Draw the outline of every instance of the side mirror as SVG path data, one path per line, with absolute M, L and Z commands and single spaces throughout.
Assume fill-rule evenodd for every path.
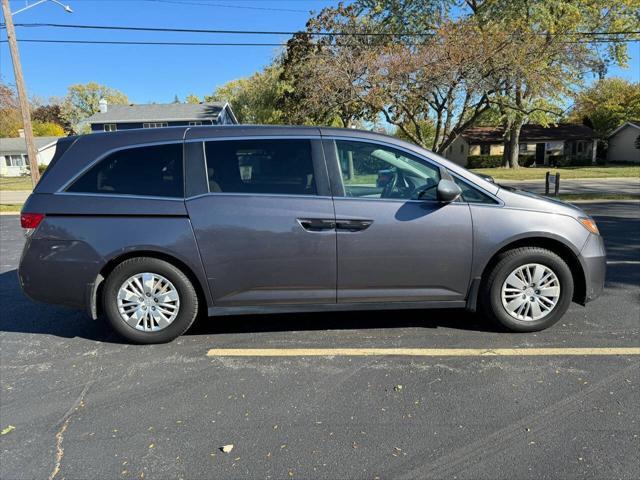
M 437 197 L 439 202 L 449 203 L 455 201 L 462 194 L 462 190 L 460 188 L 453 180 L 445 179 L 441 179 L 438 184 L 437 189 Z
M 480 177 L 484 180 L 493 183 L 495 183 L 495 179 L 492 176 L 484 174 L 476 173 L 476 175 Z

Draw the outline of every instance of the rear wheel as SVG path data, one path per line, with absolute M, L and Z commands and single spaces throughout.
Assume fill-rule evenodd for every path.
M 527 332 L 542 330 L 554 324 L 564 315 L 570 304 L 573 296 L 574 284 L 572 275 L 568 265 L 556 254 L 540 247 L 522 247 L 501 254 L 482 286 L 481 302 L 484 313 L 490 318 L 512 331 Z
M 198 297 L 193 285 L 182 271 L 166 261 L 147 257 L 139 257 L 123 261 L 111 272 L 106 280 L 103 292 L 103 308 L 109 322 L 119 334 L 133 342 L 147 344 L 168 342 L 179 336 L 189 328 L 197 316 L 198 310 Z

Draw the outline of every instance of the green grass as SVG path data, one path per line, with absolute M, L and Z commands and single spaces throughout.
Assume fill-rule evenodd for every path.
M 640 179 L 640 166 L 597 166 L 593 167 L 573 167 L 555 168 L 549 167 L 527 168 L 522 167 L 518 169 L 492 168 L 474 169 L 473 172 L 489 175 L 498 180 L 544 180 L 547 171 L 556 172 L 560 172 L 560 179 L 597 178 L 621 178 L 634 177 Z
M 20 212 L 23 206 L 23 204 L 0 204 L 0 213 L 16 213 L 16 214 Z
M 25 190 L 32 191 L 32 184 L 31 177 L 0 177 L 0 190 Z
M 640 200 L 640 195 L 627 194 L 605 193 L 588 193 L 586 194 L 560 194 L 557 198 L 568 201 L 587 200 L 595 201 L 602 200 Z

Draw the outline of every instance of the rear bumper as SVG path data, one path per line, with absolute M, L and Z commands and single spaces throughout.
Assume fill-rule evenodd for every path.
M 585 295 L 584 302 L 585 304 L 595 299 L 600 296 L 604 288 L 606 272 L 606 253 L 602 236 L 591 234 L 582 250 L 581 254 L 585 277 Z

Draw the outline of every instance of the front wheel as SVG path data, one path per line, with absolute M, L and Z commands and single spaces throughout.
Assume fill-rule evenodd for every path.
M 518 332 L 527 332 L 543 330 L 554 324 L 564 315 L 572 300 L 574 288 L 573 278 L 569 266 L 556 254 L 540 247 L 522 247 L 501 254 L 482 286 L 481 301 L 483 311 L 490 318 L 510 330 Z
M 123 261 L 107 277 L 103 292 L 103 308 L 110 325 L 121 335 L 132 342 L 144 344 L 164 343 L 172 340 L 184 333 L 196 319 L 198 311 L 198 296 L 191 282 L 183 272 L 168 262 L 154 258 L 140 257 Z

